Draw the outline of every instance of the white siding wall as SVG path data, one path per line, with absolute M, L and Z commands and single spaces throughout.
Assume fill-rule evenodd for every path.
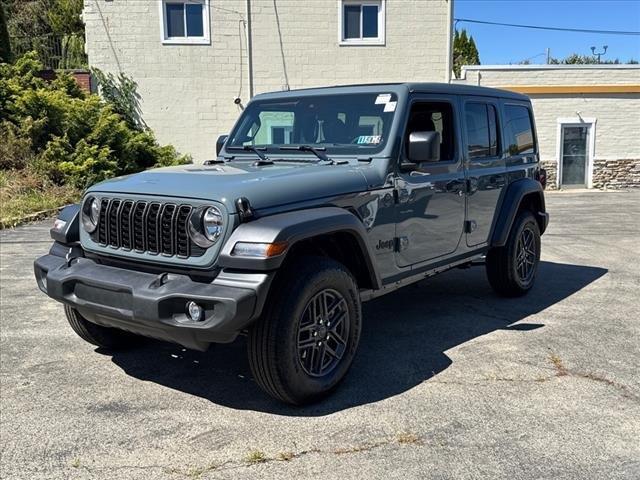
M 87 32 L 87 50 L 91 65 L 108 72 L 122 71 L 138 82 L 144 117 L 161 142 L 172 143 L 182 152 L 192 154 L 196 162 L 214 156 L 217 135 L 229 132 L 240 111 L 232 99 L 239 94 L 245 103 L 248 98 L 245 39 L 240 21 L 245 18 L 245 0 L 211 0 L 211 45 L 162 45 L 158 0 L 85 0 L 84 18 Z M 252 0 L 252 25 L 255 93 L 282 89 L 286 83 L 283 64 L 283 56 L 290 88 L 338 84 L 404 81 L 444 81 L 446 72 L 447 28 L 449 0 L 386 0 L 386 44 L 382 46 L 339 46 L 339 0 Z M 280 25 L 281 46 L 277 19 Z

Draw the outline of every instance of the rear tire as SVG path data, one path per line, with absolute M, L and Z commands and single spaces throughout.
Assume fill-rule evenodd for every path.
M 248 341 L 248 357 L 253 376 L 260 387 L 271 396 L 284 402 L 297 405 L 312 403 L 328 395 L 343 380 L 354 358 L 361 332 L 361 307 L 357 285 L 353 277 L 343 265 L 333 260 L 319 257 L 304 257 L 285 268 L 272 287 L 265 313 L 250 330 Z
M 71 327 L 77 335 L 87 342 L 99 347 L 111 350 L 117 350 L 131 347 L 140 340 L 140 337 L 125 331 L 114 328 L 109 328 L 95 324 L 87 320 L 75 309 L 65 304 L 64 308 L 67 319 Z
M 532 212 L 528 210 L 523 210 L 518 214 L 509 234 L 506 244 L 502 247 L 495 247 L 488 252 L 486 260 L 486 270 L 489 282 L 496 293 L 508 297 L 514 297 L 526 294 L 534 285 L 541 252 L 540 232 L 538 224 Z

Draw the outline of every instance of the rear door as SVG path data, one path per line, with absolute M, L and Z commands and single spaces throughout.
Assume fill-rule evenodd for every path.
M 500 106 L 498 99 L 488 97 L 465 96 L 462 105 L 464 121 L 463 137 L 464 141 L 464 163 L 467 182 L 467 207 L 465 227 L 466 237 L 466 242 L 469 247 L 480 246 L 487 243 L 500 198 L 501 192 L 506 183 L 506 169 L 505 156 L 502 150 L 503 141 L 501 137 Z

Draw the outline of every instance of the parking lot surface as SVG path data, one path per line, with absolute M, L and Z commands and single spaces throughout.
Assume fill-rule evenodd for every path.
M 547 194 L 551 223 L 543 239 L 543 253 L 536 287 L 523 299 L 501 299 L 492 293 L 481 267 L 451 271 L 365 304 L 363 336 L 355 362 L 343 386 L 325 402 L 303 409 L 284 406 L 262 394 L 250 376 L 243 337 L 233 344 L 213 346 L 207 353 L 188 351 L 176 346 L 151 340 L 133 351 L 114 353 L 98 350 L 76 337 L 67 324 L 61 306 L 38 291 L 32 275 L 32 261 L 49 249 L 48 221 L 0 232 L 1 296 L 0 343 L 0 477 L 10 479 L 164 479 L 355 478 L 378 479 L 410 478 L 599 479 L 640 479 L 640 192 L 579 192 Z

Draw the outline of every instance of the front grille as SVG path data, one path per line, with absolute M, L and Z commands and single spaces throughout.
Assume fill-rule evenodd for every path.
M 103 246 L 109 246 L 119 249 L 141 253 L 160 254 L 164 256 L 176 256 L 181 258 L 196 257 L 202 256 L 206 250 L 193 243 L 188 234 L 188 223 L 193 207 L 185 204 L 163 203 L 151 201 L 136 201 L 125 199 L 116 199 L 102 198 L 100 216 L 96 230 L 91 235 L 92 240 Z

